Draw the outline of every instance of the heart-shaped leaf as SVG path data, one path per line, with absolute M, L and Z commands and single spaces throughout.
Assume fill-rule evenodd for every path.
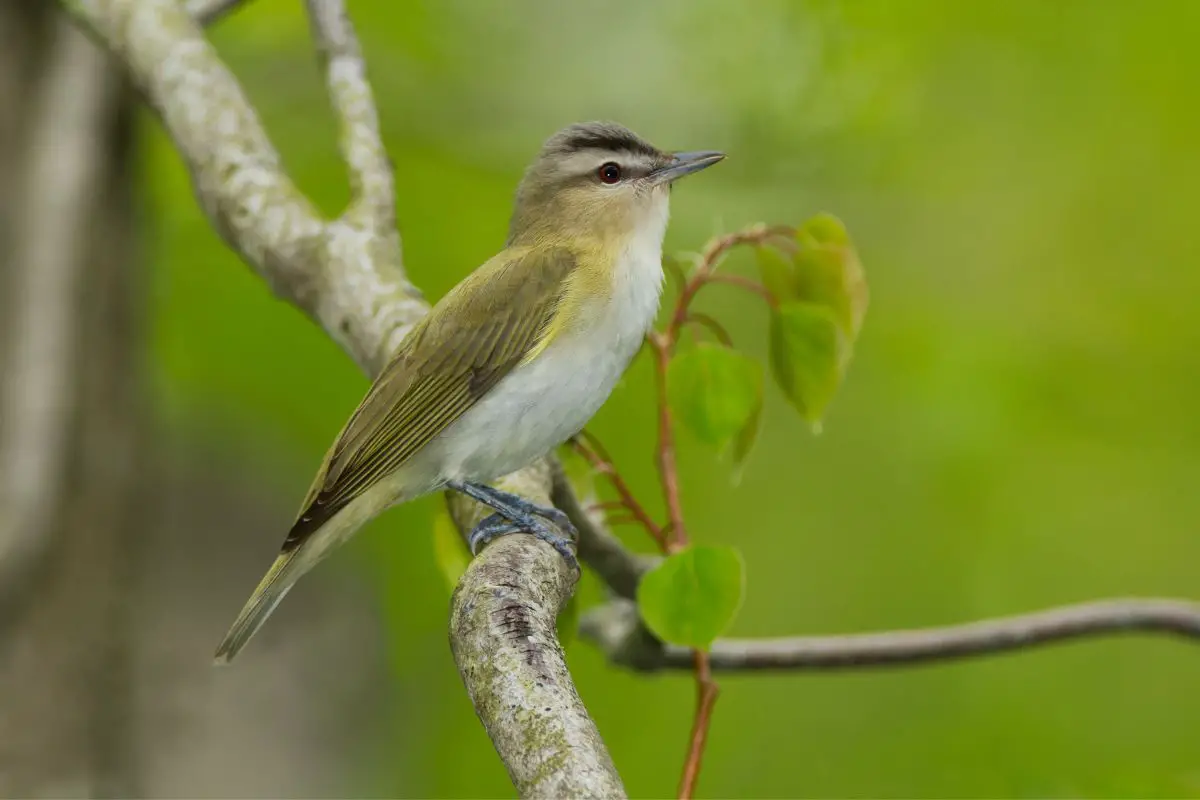
M 776 245 L 764 244 L 755 248 L 756 260 L 763 285 L 776 302 L 783 302 L 798 299 L 798 286 L 791 254 L 785 255 Z
M 842 376 L 844 337 L 834 311 L 823 305 L 793 302 L 780 305 L 772 314 L 770 326 L 770 360 L 776 381 L 788 399 L 806 420 L 815 425 L 819 423 L 825 410 L 835 395 Z
M 731 624 L 742 602 L 744 587 L 744 566 L 739 551 L 730 547 L 693 546 L 669 556 L 643 577 L 638 587 L 637 598 L 641 616 L 648 628 L 663 641 L 699 649 L 707 649 Z
M 753 443 L 763 399 L 764 371 L 758 362 L 728 347 L 707 343 L 699 343 L 692 349 L 672 359 L 668 373 L 668 402 L 683 423 L 703 442 L 722 449 L 735 441 L 735 462 L 741 462 Z
M 747 458 L 757 440 L 760 427 L 762 406 L 761 402 L 754 414 L 734 439 L 732 445 L 731 451 L 733 466 L 732 479 L 735 485 L 741 481 L 742 469 Z
M 841 326 L 851 342 L 857 338 L 868 302 L 868 290 L 862 265 L 843 225 L 837 218 L 827 214 L 821 214 L 809 220 L 797 230 L 796 237 L 799 246 L 792 258 L 796 285 L 795 299 L 825 305 L 834 310 Z

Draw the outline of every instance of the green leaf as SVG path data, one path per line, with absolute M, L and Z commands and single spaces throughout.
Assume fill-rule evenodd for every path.
M 471 555 L 456 526 L 448 513 L 442 512 L 435 515 L 433 527 L 433 538 L 435 561 L 446 582 L 448 589 L 452 592 L 470 563 Z
M 763 398 L 764 371 L 758 362 L 728 347 L 707 343 L 699 343 L 692 349 L 673 359 L 668 368 L 668 403 L 683 423 L 703 442 L 721 448 L 738 440 L 734 460 L 741 462 L 753 442 Z
M 807 221 L 796 230 L 794 244 L 786 241 L 773 240 L 757 247 L 757 259 L 763 283 L 777 303 L 796 301 L 827 306 L 836 314 L 839 324 L 852 342 L 857 337 L 866 308 L 868 297 L 867 286 L 861 263 L 844 226 L 835 216 L 821 213 Z
M 769 294 L 778 302 L 798 299 L 798 289 L 794 266 L 790 257 L 785 255 L 775 246 L 765 244 L 756 247 L 756 259 L 761 279 Z
M 826 306 L 810 303 L 785 303 L 773 312 L 770 325 L 770 359 L 775 379 L 789 400 L 806 420 L 817 426 L 838 388 L 845 363 L 843 351 L 847 346 L 835 313 Z
M 739 551 L 730 547 L 694 546 L 669 556 L 643 577 L 638 587 L 637 598 L 641 616 L 646 625 L 657 637 L 666 642 L 699 649 L 707 649 L 730 625 L 742 603 L 744 586 L 744 566 Z
M 850 239 L 844 225 L 837 217 L 823 212 L 807 220 L 800 228 L 797 235 L 802 241 L 806 239 L 816 244 L 843 246 L 850 246 Z
M 735 485 L 740 482 L 744 464 L 757 439 L 760 426 L 762 406 L 761 402 L 752 417 L 733 440 L 731 453 L 733 464 L 732 479 Z
M 792 258 L 795 283 L 794 299 L 829 306 L 836 314 L 840 325 L 851 342 L 857 338 L 868 302 L 868 290 L 862 265 L 843 225 L 837 218 L 827 214 L 821 214 L 809 220 L 797 230 L 796 239 L 800 246 Z

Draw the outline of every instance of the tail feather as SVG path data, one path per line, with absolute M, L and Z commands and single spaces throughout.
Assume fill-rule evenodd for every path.
M 239 614 L 237 618 L 216 651 L 214 658 L 214 664 L 228 664 L 257 632 L 284 598 L 298 576 L 288 567 L 293 566 L 297 550 L 279 555 Z

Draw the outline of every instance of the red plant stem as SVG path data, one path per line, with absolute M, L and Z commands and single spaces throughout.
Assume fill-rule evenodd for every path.
M 793 229 L 785 227 L 760 226 L 728 234 L 711 240 L 700 256 L 698 265 L 681 290 L 673 315 L 664 334 L 667 340 L 669 355 L 678 339 L 679 333 L 687 319 L 688 311 L 695 296 L 704 285 L 711 282 L 721 282 L 739 286 L 757 292 L 774 304 L 765 288 L 751 279 L 735 276 L 715 276 L 714 271 L 721 258 L 733 247 L 743 244 L 759 244 L 772 237 L 792 235 Z
M 719 688 L 712 678 L 708 653 L 697 649 L 694 653 L 694 660 L 697 688 L 697 706 L 692 728 L 688 753 L 677 796 L 682 800 L 687 800 L 693 796 L 698 779 L 711 721 L 712 711 L 719 693 Z
M 758 244 L 773 236 L 792 236 L 792 229 L 761 226 L 718 237 L 710 242 L 700 256 L 698 265 L 682 287 L 666 329 L 649 335 L 648 340 L 654 355 L 658 406 L 658 467 L 668 518 L 666 526 L 659 527 L 635 498 L 599 443 L 592 440 L 592 448 L 577 438 L 574 446 L 596 470 L 609 478 L 620 497 L 620 505 L 647 530 L 665 555 L 677 552 L 689 545 L 680 496 L 671 411 L 668 402 L 668 367 L 683 328 L 690 321 L 705 324 L 703 316 L 689 317 L 690 305 L 701 288 L 708 283 L 726 283 L 757 293 L 774 306 L 774 300 L 763 285 L 751 279 L 732 275 L 716 275 L 715 270 L 720 260 L 729 249 L 741 244 Z M 714 705 L 720 691 L 712 676 L 708 652 L 696 649 L 694 659 L 697 693 L 697 704 L 688 751 L 679 788 L 679 798 L 687 800 L 693 796 L 700 772 Z M 718 337 L 727 340 L 729 335 L 717 324 Z
M 658 396 L 659 420 L 658 463 L 665 503 L 667 508 L 671 531 L 665 550 L 669 553 L 683 548 L 688 542 L 679 491 L 679 485 L 675 454 L 671 411 L 667 399 L 667 370 L 674 340 L 669 334 L 654 333 L 650 339 L 655 355 L 656 377 Z
M 726 235 L 710 242 L 701 255 L 697 267 L 682 288 L 666 331 L 652 333 L 649 338 L 655 358 L 658 409 L 659 413 L 658 463 L 665 503 L 668 511 L 670 536 L 663 535 L 660 545 L 668 554 L 687 547 L 688 540 L 680 498 L 671 413 L 668 401 L 668 366 L 683 327 L 688 323 L 690 306 L 699 290 L 708 283 L 717 282 L 727 283 L 758 293 L 774 306 L 774 302 L 764 286 L 749 278 L 713 274 L 720 260 L 728 250 L 740 244 L 757 244 L 772 236 L 791 235 L 791 229 L 762 226 Z M 688 800 L 693 796 L 700 772 L 713 708 L 720 690 L 712 678 L 708 653 L 702 650 L 695 650 L 694 657 L 697 691 L 697 706 L 678 795 L 681 800 Z
M 755 280 L 738 275 L 726 274 L 710 274 L 707 280 L 712 283 L 720 283 L 739 287 L 758 295 L 772 307 L 776 306 L 777 302 L 764 285 Z
M 578 439 L 574 443 L 575 448 L 592 466 L 597 472 L 606 476 L 613 486 L 619 497 L 618 504 L 631 515 L 633 519 L 641 525 L 664 551 L 668 548 L 666 534 L 634 496 L 628 485 L 605 453 L 601 455 Z
M 705 328 L 711 332 L 723 346 L 733 348 L 733 341 L 727 330 L 716 320 L 709 315 L 697 312 L 689 312 L 684 323 L 689 324 L 698 325 Z
M 668 508 L 670 537 L 664 550 L 668 553 L 683 549 L 688 542 L 679 493 L 679 485 L 673 435 L 672 417 L 667 399 L 667 370 L 679 328 L 674 326 L 666 332 L 652 334 L 650 340 L 655 357 L 659 415 L 658 462 L 665 502 Z M 678 796 L 681 800 L 690 800 L 698 780 L 711 719 L 712 709 L 718 694 L 718 688 L 711 676 L 708 654 L 702 650 L 695 650 L 694 654 L 697 688 L 697 707 L 693 723 L 688 751 L 683 769 Z M 674 318 L 686 320 L 686 309 L 683 305 L 684 299 L 682 294 Z

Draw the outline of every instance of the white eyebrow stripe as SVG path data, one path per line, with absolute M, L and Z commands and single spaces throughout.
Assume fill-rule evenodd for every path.
M 654 168 L 654 162 L 642 154 L 626 150 L 614 151 L 598 148 L 588 148 L 557 159 L 555 165 L 555 172 L 561 176 L 578 175 L 593 171 L 606 162 L 614 160 L 623 167 L 648 171 Z

